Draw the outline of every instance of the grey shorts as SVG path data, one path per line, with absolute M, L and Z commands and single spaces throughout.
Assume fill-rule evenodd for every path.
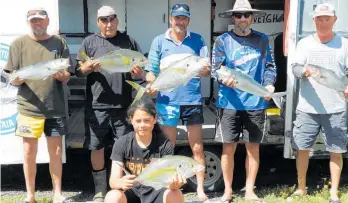
M 329 114 L 313 114 L 305 113 L 300 111 L 296 111 L 296 118 L 294 122 L 292 147 L 296 150 L 310 150 L 313 146 L 315 141 L 321 129 L 323 135 L 327 151 L 337 153 L 345 153 L 347 150 L 348 137 L 347 136 L 347 115 L 346 111 L 337 113 Z

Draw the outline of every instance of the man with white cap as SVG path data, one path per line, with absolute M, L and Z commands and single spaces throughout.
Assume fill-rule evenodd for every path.
M 53 203 L 59 203 L 65 201 L 66 198 L 62 195 L 61 187 L 62 171 L 62 138 L 67 132 L 67 127 L 65 111 L 67 105 L 64 100 L 63 84 L 69 80 L 71 72 L 75 71 L 69 68 L 70 72 L 63 70 L 44 80 L 21 80 L 17 78 L 10 83 L 19 86 L 18 97 L 18 114 L 16 130 L 16 135 L 23 137 L 24 155 L 24 162 L 23 166 L 27 192 L 27 196 L 22 203 L 31 203 L 35 202 L 36 159 L 38 147 L 38 139 L 44 133 L 46 138 L 50 161 L 49 168 L 52 180 L 53 188 Z M 66 41 L 62 38 L 58 36 L 48 34 L 47 29 L 49 22 L 47 11 L 42 8 L 35 8 L 27 11 L 27 20 L 30 30 L 30 34 L 18 38 L 11 43 L 7 64 L 4 70 L 10 72 L 14 71 L 33 64 L 60 58 L 69 58 L 70 56 Z
M 200 86 L 200 76 L 210 76 L 210 65 L 207 59 L 207 67 L 200 71 L 199 75 L 188 82 L 187 84 L 177 88 L 170 92 L 159 92 L 156 101 L 156 106 L 158 113 L 158 121 L 164 132 L 168 137 L 172 144 L 176 144 L 177 126 L 180 120 L 187 126 L 188 138 L 194 159 L 205 166 L 205 158 L 203 149 L 202 132 L 202 124 L 204 121 L 203 115 L 202 98 Z M 201 35 L 191 32 L 187 30 L 190 20 L 190 10 L 187 4 L 178 3 L 172 6 L 171 13 L 169 20 L 172 27 L 168 29 L 165 33 L 158 36 L 153 40 L 149 54 L 149 63 L 145 70 L 148 71 L 146 78 L 148 83 L 152 83 L 160 71 L 160 61 L 173 54 L 192 54 L 208 58 L 209 55 L 207 47 Z M 204 191 L 204 181 L 205 171 L 203 170 L 197 174 L 197 195 L 200 200 L 204 200 L 208 199 Z M 148 93 L 155 93 L 151 89 Z
M 132 131 L 128 123 L 126 111 L 132 100 L 132 91 L 131 86 L 126 83 L 125 80 L 132 80 L 143 76 L 143 70 L 139 67 L 135 65 L 129 73 L 116 73 L 110 74 L 100 68 L 100 63 L 92 61 L 85 62 L 79 51 L 77 58 L 78 61 L 76 75 L 82 77 L 87 75 L 86 100 L 86 107 L 85 116 L 89 131 L 86 135 L 85 144 L 91 151 L 91 159 L 95 189 L 94 201 L 99 201 L 103 203 L 107 188 L 106 171 L 104 167 L 104 148 L 113 143 L 114 139 L 127 134 Z M 103 6 L 98 10 L 97 17 L 97 22 L 100 32 L 87 37 L 83 41 L 80 50 L 84 52 L 91 58 L 97 58 L 110 52 L 121 48 L 139 51 L 138 45 L 132 38 L 125 34 L 118 31 L 118 19 L 115 10 L 109 6 Z
M 214 77 L 219 81 L 218 93 L 218 97 L 216 102 L 217 112 L 216 133 L 215 140 L 223 144 L 223 149 L 221 163 L 225 186 L 225 190 L 221 200 L 223 202 L 230 202 L 232 199 L 232 185 L 234 166 L 234 156 L 237 145 L 240 139 L 244 141 L 247 153 L 245 164 L 246 170 L 245 200 L 261 201 L 254 192 L 254 186 L 259 166 L 259 145 L 263 141 L 265 134 L 265 120 L 268 103 L 269 98 L 262 98 L 234 88 L 235 81 L 232 79 L 223 79 L 219 78 L 215 71 L 219 69 L 221 65 L 227 66 L 228 68 L 235 69 L 242 71 L 267 88 L 269 92 L 273 92 L 276 78 L 276 69 L 267 35 L 256 31 L 250 28 L 254 16 L 260 13 L 260 10 L 252 9 L 250 3 L 246 0 L 237 0 L 232 10 L 225 11 L 231 16 L 234 23 L 234 28 L 230 31 L 223 34 L 216 39 L 213 50 L 212 63 L 212 70 Z
M 313 19 L 316 29 L 316 33 L 306 37 L 299 41 L 297 45 L 295 59 L 292 65 L 294 76 L 300 80 L 299 100 L 296 111 L 296 118 L 294 122 L 293 133 L 293 147 L 297 152 L 298 189 L 290 198 L 297 196 L 302 196 L 307 194 L 306 185 L 306 175 L 308 167 L 310 149 L 312 148 L 320 130 L 325 137 L 324 141 L 326 146 L 326 150 L 330 153 L 330 163 L 331 181 L 330 198 L 329 202 L 334 203 L 340 203 L 338 195 L 338 190 L 341 172 L 343 165 L 342 158 L 342 154 L 347 151 L 348 138 L 346 134 L 347 130 L 347 123 L 346 100 L 348 97 L 348 87 L 343 94 L 318 83 L 310 77 L 320 73 L 307 64 L 320 66 L 330 70 L 344 81 L 346 77 L 348 65 L 348 41 L 346 38 L 339 36 L 333 32 L 333 27 L 337 19 L 334 6 L 328 3 L 317 5 L 314 11 Z

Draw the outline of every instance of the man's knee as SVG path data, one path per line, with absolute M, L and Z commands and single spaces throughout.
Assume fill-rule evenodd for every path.
M 179 190 L 173 190 L 167 189 L 164 193 L 163 197 L 164 203 L 183 203 L 184 201 L 184 197 L 181 191 Z
M 259 148 L 260 144 L 256 143 L 246 143 L 245 146 L 248 153 L 254 153 L 252 154 L 259 153 Z
M 236 149 L 237 145 L 237 143 L 224 143 L 223 146 L 223 155 L 234 156 L 234 153 Z
M 342 159 L 342 154 L 340 153 L 330 152 L 330 159 Z
M 118 190 L 112 190 L 110 191 L 106 194 L 104 202 L 107 203 L 127 203 L 127 199 L 125 195 L 122 191 Z

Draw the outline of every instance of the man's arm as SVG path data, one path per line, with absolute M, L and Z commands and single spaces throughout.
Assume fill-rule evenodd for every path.
M 222 38 L 220 37 L 218 37 L 215 42 L 213 47 L 212 54 L 212 61 L 211 65 L 212 71 L 212 76 L 219 82 L 223 81 L 222 80 L 218 75 L 216 72 L 220 67 L 220 66 L 224 64 L 226 59 L 226 56 L 224 48 L 224 43 Z
M 61 37 L 62 48 L 60 53 L 61 53 L 60 57 L 63 58 L 68 58 L 69 60 L 70 66 L 68 67 L 68 71 L 62 70 L 51 76 L 53 77 L 53 78 L 62 82 L 68 82 L 72 73 L 73 75 L 75 71 L 74 70 L 72 66 L 72 61 L 70 55 L 70 54 L 66 41 L 62 38 Z
M 7 62 L 5 66 L 4 71 L 7 73 L 11 73 L 14 71 L 19 69 L 20 67 L 20 53 L 19 48 L 17 44 L 17 42 L 16 40 L 10 44 L 9 53 Z M 18 86 L 23 84 L 26 80 L 20 80 L 18 77 L 13 80 L 9 82 L 13 85 L 14 85 Z
M 266 59 L 265 70 L 263 78 L 264 78 L 263 83 L 263 85 L 267 87 L 268 86 L 274 86 L 274 84 L 276 80 L 277 74 L 276 67 L 273 56 L 271 48 L 269 44 L 269 42 L 267 42 L 266 53 Z
M 295 54 L 294 61 L 291 65 L 292 67 L 292 71 L 295 77 L 299 79 L 303 78 L 305 76 L 307 59 L 306 58 L 306 52 L 303 41 L 299 41 L 296 48 Z

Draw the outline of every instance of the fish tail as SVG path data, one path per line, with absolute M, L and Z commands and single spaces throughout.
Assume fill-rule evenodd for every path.
M 17 78 L 17 76 L 16 71 L 13 71 L 9 76 L 9 81 L 11 82 Z
M 90 59 L 84 51 L 81 50 L 79 51 L 83 59 L 86 61 L 90 60 Z
M 146 90 L 147 89 L 138 84 L 132 81 L 127 80 L 125 81 L 129 84 L 138 91 L 138 92 L 133 102 L 131 103 L 133 104 L 137 101 L 141 99 L 144 94 Z
M 272 98 L 274 102 L 279 109 L 281 109 L 281 98 L 287 94 L 287 92 L 277 92 L 272 94 Z

